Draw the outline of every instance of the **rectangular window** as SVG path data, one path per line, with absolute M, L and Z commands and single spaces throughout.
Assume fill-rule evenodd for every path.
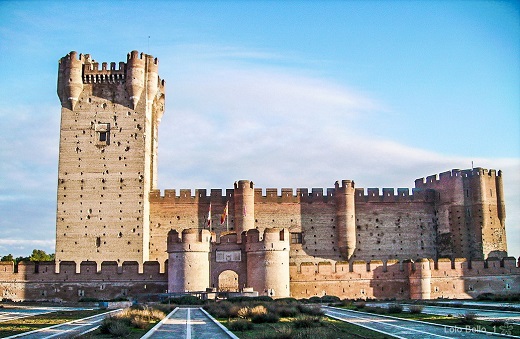
M 291 233 L 291 244 L 302 244 L 302 233 Z
M 109 144 L 110 142 L 110 124 L 108 123 L 96 123 L 95 126 L 96 144 L 99 146 L 105 146 Z

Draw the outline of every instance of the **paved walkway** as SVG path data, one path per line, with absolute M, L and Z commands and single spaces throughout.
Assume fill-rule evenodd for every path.
M 41 339 L 48 339 L 55 338 L 57 339 L 72 338 L 79 335 L 87 333 L 97 328 L 108 313 L 120 311 L 118 310 L 111 311 L 85 318 L 36 330 L 12 336 L 6 338 Z
M 509 311 L 491 310 L 463 307 L 437 306 L 423 306 L 422 313 L 435 315 L 448 316 L 448 315 L 457 316 L 461 314 L 472 313 L 476 315 L 477 319 L 490 321 L 497 320 L 501 320 L 511 324 L 520 325 L 520 312 L 516 311 Z M 383 307 L 387 308 L 392 303 L 366 303 L 367 306 Z M 404 310 L 407 311 L 411 305 L 407 304 L 402 304 Z
M 177 308 L 145 335 L 141 339 L 146 339 L 173 338 L 178 339 L 182 338 L 191 339 L 228 339 L 230 338 L 239 339 L 230 332 L 227 331 L 208 314 L 202 308 Z
M 0 322 L 2 322 L 27 317 L 60 311 L 66 311 L 89 310 L 93 308 L 85 308 L 63 307 L 52 307 L 24 306 L 18 306 L 7 305 L 0 309 Z
M 455 338 L 489 338 L 494 333 L 486 332 L 488 333 L 477 332 L 478 328 L 472 327 L 459 328 L 455 327 L 434 325 L 426 322 L 416 321 L 401 319 L 394 317 L 379 315 L 330 307 L 323 307 L 326 315 L 336 319 L 344 321 L 370 329 L 381 333 L 399 338 L 408 339 L 435 339 L 444 338 L 448 339 Z M 497 334 L 501 334 L 499 330 L 497 328 Z

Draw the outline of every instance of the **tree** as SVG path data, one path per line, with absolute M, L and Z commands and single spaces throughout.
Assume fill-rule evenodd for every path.
M 15 261 L 14 257 L 11 255 L 13 254 L 9 254 L 6 256 L 1 257 L 0 261 Z
M 53 261 L 54 259 L 54 254 L 47 254 L 44 250 L 40 250 L 34 249 L 30 257 L 29 258 L 30 261 Z

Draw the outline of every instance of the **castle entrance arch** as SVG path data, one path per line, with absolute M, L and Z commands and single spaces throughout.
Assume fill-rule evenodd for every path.
M 231 270 L 226 270 L 222 272 L 221 272 L 218 277 L 218 291 L 227 292 L 238 292 L 239 290 L 238 275 L 235 271 Z

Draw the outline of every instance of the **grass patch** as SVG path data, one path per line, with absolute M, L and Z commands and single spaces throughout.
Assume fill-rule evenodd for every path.
M 252 328 L 248 330 L 237 331 L 232 329 L 233 324 L 237 320 L 219 319 L 222 324 L 227 327 L 242 339 L 298 339 L 316 339 L 359 338 L 366 338 L 381 339 L 389 337 L 382 334 L 354 325 L 327 317 L 315 317 L 321 319 L 318 321 L 309 315 L 312 319 L 309 323 L 305 323 L 304 327 L 296 328 L 293 324 L 296 318 L 283 318 L 277 323 L 273 323 L 251 324 Z
M 5 337 L 39 329 L 42 328 L 64 323 L 83 318 L 106 312 L 106 310 L 86 310 L 84 311 L 61 311 L 29 317 L 7 321 L 0 323 L 0 337 Z

